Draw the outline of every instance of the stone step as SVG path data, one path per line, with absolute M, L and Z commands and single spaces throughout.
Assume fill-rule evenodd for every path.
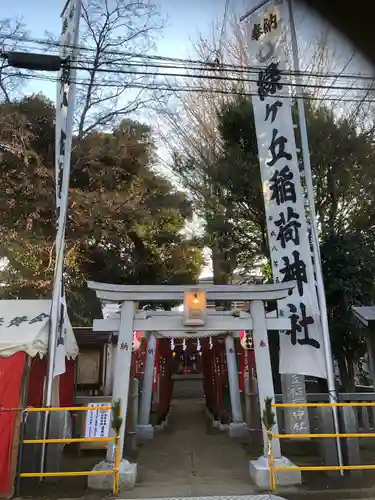
M 196 399 L 203 398 L 204 396 L 202 380 L 200 379 L 180 379 L 178 380 L 174 380 L 173 386 L 172 399 Z

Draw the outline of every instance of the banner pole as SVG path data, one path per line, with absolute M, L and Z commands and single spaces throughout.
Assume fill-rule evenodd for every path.
M 79 36 L 79 25 L 81 10 L 81 0 L 68 0 L 61 15 L 62 21 L 62 29 L 60 37 L 60 57 L 64 64 L 60 71 L 57 86 L 56 111 L 55 173 L 56 179 L 56 228 L 55 251 L 55 264 L 51 311 L 48 350 L 48 361 L 44 402 L 45 407 L 51 407 L 54 377 L 62 372 L 60 366 L 56 374 L 56 358 L 59 350 L 58 345 L 63 352 L 65 362 L 64 331 L 64 325 L 66 314 L 65 296 L 63 278 L 64 262 L 65 231 L 67 218 L 71 152 L 73 129 L 73 122 L 75 99 L 76 76 L 77 70 L 70 67 L 76 56 Z M 47 439 L 49 423 L 49 412 L 45 412 L 43 423 L 42 439 Z M 42 443 L 40 471 L 44 472 L 46 452 L 46 444 Z
M 300 75 L 299 54 L 296 30 L 295 25 L 292 0 L 287 0 L 288 5 L 291 39 L 293 62 L 295 76 L 299 122 L 304 170 L 306 183 L 306 187 L 310 213 L 313 251 L 315 274 L 316 274 L 318 302 L 320 310 L 324 349 L 327 373 L 327 381 L 330 403 L 337 402 L 337 398 L 335 380 L 332 360 L 333 360 L 330 338 L 326 301 L 323 278 L 320 250 L 318 236 L 313 184 L 307 129 L 307 125 L 303 95 L 303 80 Z M 337 406 L 332 408 L 335 432 L 337 434 L 340 432 Z M 336 438 L 337 453 L 339 465 L 343 466 L 343 460 L 340 439 Z M 343 469 L 339 474 L 344 475 Z

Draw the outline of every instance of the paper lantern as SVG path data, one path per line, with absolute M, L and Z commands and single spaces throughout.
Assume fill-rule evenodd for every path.
M 136 332 L 133 332 L 132 351 L 134 352 L 140 349 L 142 341 L 143 332 L 139 331 L 134 331 Z
M 196 288 L 185 292 L 184 297 L 184 325 L 189 326 L 201 326 L 205 325 L 206 321 L 206 307 L 207 303 L 205 290 Z
M 245 349 L 252 349 L 253 347 L 252 335 L 250 332 L 246 331 L 240 331 L 240 345 Z

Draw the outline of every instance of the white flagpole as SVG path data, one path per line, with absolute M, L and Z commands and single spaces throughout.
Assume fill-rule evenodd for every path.
M 63 349 L 64 337 L 65 305 L 63 280 L 65 233 L 67 215 L 70 172 L 70 163 L 74 114 L 76 69 L 70 68 L 70 64 L 75 62 L 79 37 L 79 25 L 81 9 L 81 0 L 67 0 L 62 13 L 62 30 L 60 38 L 60 57 L 65 65 L 60 71 L 57 87 L 56 116 L 55 172 L 56 176 L 56 207 L 57 231 L 55 243 L 55 265 L 48 352 L 48 363 L 44 406 L 50 407 L 52 402 L 53 382 L 55 376 L 64 372 L 61 368 L 56 372 L 56 355 L 58 351 L 58 342 Z M 49 418 L 49 412 L 45 412 L 43 427 L 43 439 L 47 439 Z M 46 447 L 43 443 L 41 455 L 41 473 L 44 469 Z
M 317 226 L 311 165 L 306 122 L 306 117 L 303 96 L 303 82 L 300 75 L 299 54 L 292 2 L 292 0 L 287 0 L 288 4 L 291 38 L 293 61 L 295 76 L 299 121 L 304 169 L 307 194 L 309 205 L 311 220 L 312 241 L 315 273 L 317 282 L 317 291 L 322 327 L 324 348 L 327 371 L 327 381 L 330 403 L 337 403 L 336 389 L 333 365 L 333 359 L 330 339 L 327 309 L 319 244 Z M 335 431 L 336 434 L 340 433 L 337 407 L 332 407 Z M 339 465 L 343 466 L 343 461 L 340 438 L 336 438 L 337 452 Z M 341 469 L 339 474 L 344 475 Z

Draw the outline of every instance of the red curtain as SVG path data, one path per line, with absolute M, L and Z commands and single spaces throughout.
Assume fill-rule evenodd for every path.
M 40 359 L 37 355 L 32 361 L 30 369 L 28 387 L 28 391 L 27 406 L 39 407 L 43 407 L 43 393 L 44 379 L 46 374 L 46 370 L 47 364 L 45 358 Z
M 27 405 L 35 407 L 43 407 L 43 393 L 44 379 L 46 375 L 47 366 L 47 362 L 45 358 L 40 359 L 37 355 L 32 361 L 29 379 Z M 63 407 L 67 406 L 68 407 L 74 406 L 74 392 L 75 378 L 76 360 L 66 360 L 66 372 L 60 376 L 59 383 L 59 388 L 60 406 Z
M 66 360 L 66 372 L 60 376 L 59 384 L 60 400 L 60 407 L 70 407 L 74 406 L 74 396 L 75 376 L 75 372 L 76 364 L 75 360 Z
M 26 353 L 19 352 L 8 358 L 0 358 L 0 406 L 6 408 L 19 408 L 20 393 Z M 0 492 L 8 492 L 10 488 L 11 451 L 12 445 L 15 419 L 17 411 L 0 411 Z

